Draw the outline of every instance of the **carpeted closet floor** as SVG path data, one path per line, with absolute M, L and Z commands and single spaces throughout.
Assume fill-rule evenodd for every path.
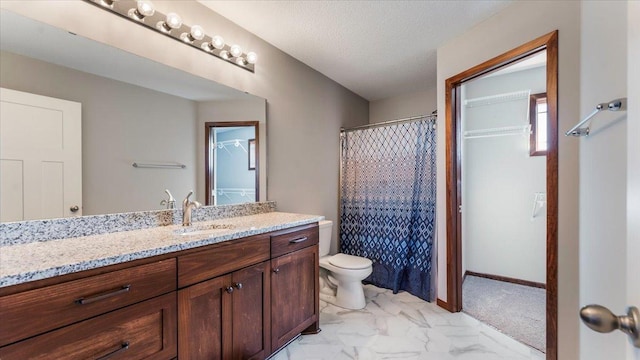
M 525 344 L 544 352 L 546 343 L 546 294 L 544 289 L 505 282 L 473 276 L 466 276 L 463 285 L 463 311 L 475 318 L 497 329 L 503 333 Z

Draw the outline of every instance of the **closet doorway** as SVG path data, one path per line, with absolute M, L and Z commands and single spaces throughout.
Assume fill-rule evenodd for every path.
M 522 286 L 538 290 L 539 298 L 541 327 L 537 341 L 528 333 L 527 324 L 515 326 L 515 330 L 500 329 L 518 340 L 546 352 L 547 360 L 557 358 L 557 176 L 557 30 L 530 42 L 446 80 L 446 104 L 447 238 L 447 309 L 456 312 L 477 305 L 463 301 L 464 296 L 479 296 L 472 285 L 462 287 L 466 274 L 467 282 L 484 291 L 492 285 L 484 282 Z M 506 312 L 504 307 L 481 303 L 479 308 L 490 315 Z M 517 317 L 531 315 L 525 305 Z M 515 317 L 507 315 L 497 320 L 508 323 Z M 489 294 L 491 302 L 500 300 L 497 289 L 495 295 Z M 505 302 L 516 301 L 514 297 L 506 297 Z
M 259 121 L 232 121 L 228 122 L 205 122 L 205 175 L 206 205 L 228 205 L 255 202 L 259 200 Z

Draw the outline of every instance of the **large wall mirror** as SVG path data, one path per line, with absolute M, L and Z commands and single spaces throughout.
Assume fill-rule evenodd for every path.
M 191 189 L 202 204 L 207 203 L 205 156 L 205 123 L 249 121 L 256 124 L 255 169 L 256 186 L 253 198 L 245 197 L 243 201 L 266 201 L 266 100 L 181 71 L 2 9 L 0 25 L 0 86 L 2 90 L 1 117 L 0 220 L 4 222 L 37 219 L 163 209 L 168 206 L 166 189 L 174 195 L 177 205 Z M 242 166 L 248 168 L 248 154 L 242 157 Z

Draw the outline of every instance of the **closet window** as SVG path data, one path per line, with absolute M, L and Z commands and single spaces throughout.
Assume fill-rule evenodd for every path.
M 530 145 L 530 156 L 546 156 L 547 152 L 547 98 L 546 93 L 540 93 L 530 95 L 530 122 L 531 126 Z

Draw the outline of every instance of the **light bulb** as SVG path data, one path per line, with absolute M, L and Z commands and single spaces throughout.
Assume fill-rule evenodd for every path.
M 246 61 L 243 57 L 237 57 L 236 62 L 237 64 L 241 66 L 245 66 L 247 62 Z
M 214 48 L 218 49 L 222 49 L 224 47 L 225 43 L 224 39 L 221 36 L 217 35 L 212 38 L 212 40 L 211 44 Z
M 171 28 L 173 29 L 177 29 L 181 27 L 182 25 L 182 20 L 180 16 L 178 14 L 174 13 L 171 13 L 167 14 L 165 23 Z
M 193 25 L 191 28 L 190 35 L 196 40 L 201 40 L 204 38 L 205 34 L 204 30 L 201 26 L 197 25 Z
M 247 53 L 246 59 L 249 64 L 255 64 L 257 61 L 257 54 L 254 52 L 251 52 Z
M 160 21 L 156 24 L 156 28 L 161 31 L 165 33 L 170 33 L 172 29 L 179 29 L 182 25 L 182 20 L 178 14 L 174 13 L 170 13 L 166 15 L 166 21 Z M 185 40 L 189 34 L 181 35 L 181 39 Z
M 219 55 L 222 58 L 228 60 L 230 57 L 230 55 L 228 51 L 226 50 L 222 50 Z
M 194 41 L 203 39 L 205 35 L 202 27 L 198 25 L 193 25 L 189 33 L 183 33 L 180 35 L 180 39 L 187 43 L 192 44 L 193 44 Z
M 242 48 L 238 45 L 234 45 L 230 47 L 230 52 L 233 57 L 238 57 L 242 55 Z
M 155 10 L 153 4 L 148 0 L 138 0 L 137 3 L 137 10 L 140 14 L 144 16 L 144 17 L 151 16 L 155 13 Z
M 147 0 L 139 0 L 135 3 L 137 5 L 135 9 L 130 9 L 128 12 L 129 17 L 141 21 L 146 17 L 153 16 L 155 9 L 151 1 Z

